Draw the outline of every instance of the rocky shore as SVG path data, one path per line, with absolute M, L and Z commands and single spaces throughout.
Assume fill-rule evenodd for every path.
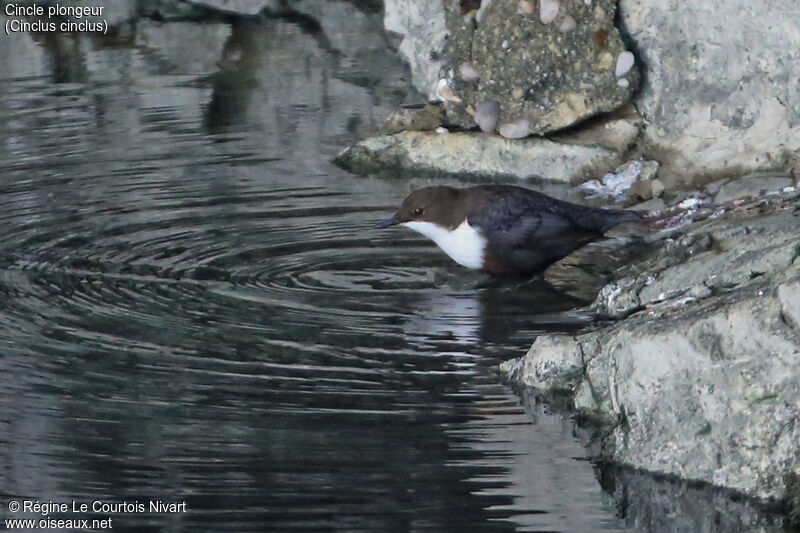
M 800 6 L 788 0 L 775 3 L 703 0 L 681 9 L 657 1 L 511 0 L 444 2 L 386 0 L 385 27 L 398 35 L 417 90 L 443 108 L 431 115 L 431 104 L 400 110 L 380 133 L 344 150 L 336 162 L 355 172 L 529 181 L 562 184 L 586 201 L 637 207 L 650 215 L 645 251 L 613 273 L 613 281 L 601 289 L 590 309 L 611 324 L 575 336 L 539 336 L 525 356 L 502 364 L 502 373 L 534 395 L 558 396 L 590 423 L 599 458 L 616 464 L 725 489 L 789 511 L 794 523 L 800 518 L 800 314 L 800 195 L 794 173 L 800 148 L 800 94 L 790 80 L 798 77 Z M 747 518 L 744 510 L 722 530 L 773 530 Z M 560 265 L 555 265 L 544 277 L 558 286 Z
M 789 502 L 797 501 L 800 431 L 800 266 L 797 230 L 800 213 L 800 195 L 794 188 L 762 199 L 748 198 L 723 206 L 710 206 L 695 214 L 698 220 L 653 243 L 648 254 L 618 271 L 616 280 L 604 287 L 591 307 L 598 315 L 619 319 L 609 327 L 573 336 L 540 336 L 525 356 L 502 364 L 501 371 L 511 380 L 546 394 L 567 394 L 574 409 L 601 426 L 602 456 L 615 462 L 732 489 L 762 500 Z

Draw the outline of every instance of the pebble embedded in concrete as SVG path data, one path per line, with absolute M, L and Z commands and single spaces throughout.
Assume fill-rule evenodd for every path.
M 517 9 L 516 13 L 520 15 L 530 15 L 534 14 L 535 8 L 535 3 L 529 0 L 520 0 Z
M 615 69 L 615 74 L 617 77 L 621 77 L 625 75 L 630 71 L 634 64 L 635 60 L 633 53 L 629 51 L 624 51 L 618 56 Z
M 461 79 L 467 82 L 474 82 L 480 80 L 480 73 L 472 64 L 468 63 L 462 63 L 459 69 L 459 75 Z
M 519 139 L 528 136 L 530 132 L 528 119 L 524 118 L 521 118 L 501 125 L 498 130 L 501 136 L 507 139 Z
M 559 26 L 559 31 L 562 33 L 567 33 L 577 28 L 577 23 L 572 16 L 567 15 Z
M 478 107 L 475 114 L 475 121 L 482 131 L 488 133 L 494 132 L 500 111 L 500 106 L 499 102 L 495 100 L 492 100 L 481 103 Z
M 544 24 L 548 24 L 554 21 L 558 15 L 559 7 L 559 0 L 540 0 L 540 21 Z

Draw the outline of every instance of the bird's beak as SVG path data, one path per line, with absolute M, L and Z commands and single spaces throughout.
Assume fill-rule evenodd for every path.
M 392 217 L 387 219 L 379 223 L 375 226 L 376 228 L 381 229 L 391 227 L 396 225 L 400 223 L 399 222 L 394 216 Z

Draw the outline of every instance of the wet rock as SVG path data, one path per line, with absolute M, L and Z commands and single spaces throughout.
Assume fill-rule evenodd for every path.
M 720 185 L 714 196 L 715 203 L 720 204 L 746 198 L 755 198 L 780 192 L 787 188 L 795 187 L 795 183 L 793 179 L 784 175 L 752 175 L 729 181 Z
M 468 128 L 473 122 L 467 108 L 476 108 L 482 101 L 497 100 L 502 110 L 498 121 L 503 124 L 527 118 L 529 132 L 533 134 L 556 131 L 591 116 L 616 109 L 627 102 L 638 83 L 638 69 L 633 66 L 620 78 L 629 83 L 626 87 L 619 86 L 615 70 L 617 57 L 625 52 L 625 47 L 614 24 L 615 2 L 611 0 L 597 0 L 590 6 L 584 3 L 553 0 L 540 0 L 537 17 L 517 13 L 527 11 L 528 4 L 522 4 L 517 0 L 494 0 L 486 7 L 480 22 L 464 16 L 459 9 L 447 9 L 447 24 L 450 36 L 445 53 L 448 63 L 457 66 L 466 62 L 475 66 L 482 74 L 477 83 L 456 79 L 453 89 L 463 102 L 448 110 L 448 118 L 455 124 Z M 514 89 L 523 89 L 522 98 Z
M 475 115 L 475 122 L 480 128 L 484 132 L 490 133 L 494 132 L 500 110 L 500 103 L 492 99 L 492 101 L 484 102 L 477 107 Z
M 663 194 L 665 190 L 665 187 L 661 181 L 661 180 L 653 178 L 653 179 L 640 180 L 633 184 L 629 192 L 630 197 L 639 200 L 647 200 L 657 198 Z
M 636 185 L 646 182 L 651 192 L 657 190 L 663 192 L 663 184 L 659 187 L 651 183 L 658 171 L 658 163 L 654 161 L 635 160 L 617 168 L 614 172 L 605 174 L 601 180 L 591 180 L 582 184 L 580 188 L 589 194 L 589 198 L 604 198 L 622 201 L 628 198 L 630 190 Z M 639 188 L 644 190 L 644 186 Z
M 422 131 L 437 130 L 442 124 L 445 115 L 444 110 L 444 106 L 436 104 L 427 104 L 419 106 L 412 106 L 402 107 L 390 115 L 382 127 L 381 132 L 385 134 L 394 134 L 403 131 Z
M 576 408 L 608 422 L 602 453 L 611 460 L 647 470 L 726 487 L 757 498 L 792 501 L 790 483 L 800 472 L 800 341 L 797 322 L 800 305 L 799 263 L 800 243 L 793 212 L 800 207 L 800 195 L 793 193 L 731 207 L 691 226 L 653 246 L 653 251 L 621 273 L 621 279 L 602 290 L 594 306 L 612 316 L 628 318 L 607 328 L 571 337 L 567 344 L 561 336 L 539 337 L 523 360 L 504 364 L 503 370 L 515 369 L 514 380 L 545 389 L 563 387 L 567 375 Z M 575 353 L 582 353 L 583 369 L 577 379 Z
M 404 173 L 440 175 L 450 173 L 486 178 L 529 178 L 564 183 L 573 183 L 620 163 L 619 153 L 600 147 L 560 144 L 541 138 L 530 138 L 522 140 L 510 141 L 497 136 L 477 135 L 457 132 L 444 135 L 428 132 L 405 132 L 394 135 L 368 138 L 344 150 L 336 159 L 336 163 L 349 170 L 360 173 Z
M 656 213 L 665 210 L 667 206 L 663 199 L 659 198 L 652 198 L 652 199 L 645 201 L 627 208 L 627 209 L 636 211 L 652 213 Z
M 780 168 L 791 162 L 800 151 L 800 100 L 797 85 L 788 81 L 800 78 L 800 32 L 796 23 L 800 16 L 800 4 L 793 0 L 734 2 L 723 0 L 705 0 L 688 4 L 679 10 L 667 9 L 661 0 L 620 0 L 620 16 L 648 70 L 644 86 L 637 99 L 638 108 L 649 124 L 644 136 L 650 149 L 659 154 L 667 186 L 692 182 L 702 175 Z M 753 39 L 743 39 L 744 35 L 758 36 Z
M 611 466 L 601 468 L 600 483 L 613 499 L 615 508 L 627 526 L 636 531 L 666 533 L 704 532 L 723 533 L 786 533 L 783 523 L 783 517 L 776 513 L 765 512 L 764 506 L 752 501 L 729 494 L 716 488 L 674 479 L 668 480 L 635 469 Z
M 526 357 L 516 360 L 507 361 L 501 364 L 501 370 L 513 379 L 518 378 L 520 382 L 527 386 L 540 389 L 545 388 L 553 390 L 565 390 L 574 392 L 582 377 L 584 364 L 582 346 L 570 336 L 540 336 L 533 344 Z

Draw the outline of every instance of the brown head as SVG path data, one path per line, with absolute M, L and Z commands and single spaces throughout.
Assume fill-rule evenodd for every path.
M 462 192 L 461 190 L 446 186 L 434 186 L 415 190 L 406 197 L 401 207 L 394 216 L 380 223 L 377 227 L 384 228 L 408 222 L 418 221 L 431 222 L 449 229 L 454 229 L 463 221 L 465 214 L 458 200 Z

